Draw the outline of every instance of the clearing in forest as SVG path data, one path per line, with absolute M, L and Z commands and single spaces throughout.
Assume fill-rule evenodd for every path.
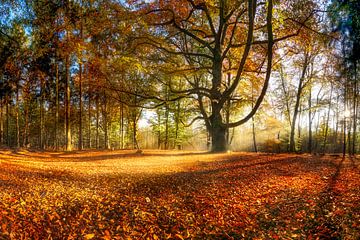
M 140 155 L 130 151 L 35 152 L 2 150 L 0 156 L 0 239 L 200 239 L 359 239 L 360 225 L 360 183 L 359 160 L 352 158 L 343 159 L 335 156 L 320 156 L 280 154 L 276 155 L 247 153 L 215 154 L 207 154 L 202 152 L 164 151 L 154 151 L 146 150 Z

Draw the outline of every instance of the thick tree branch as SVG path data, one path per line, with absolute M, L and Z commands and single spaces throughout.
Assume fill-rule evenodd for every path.
M 259 97 L 256 102 L 254 106 L 248 115 L 242 119 L 236 122 L 227 124 L 226 126 L 230 128 L 238 126 L 245 123 L 246 122 L 250 119 L 251 119 L 258 109 L 262 102 L 265 96 L 268 86 L 272 68 L 273 49 L 274 41 L 273 36 L 272 19 L 273 5 L 272 0 L 268 1 L 267 19 L 267 23 L 268 43 L 268 53 L 267 70 L 263 87 Z
M 226 90 L 224 91 L 218 105 L 222 106 L 227 100 L 234 91 L 238 85 L 242 73 L 248 56 L 251 48 L 252 39 L 253 39 L 254 20 L 256 12 L 256 0 L 248 0 L 248 13 L 249 21 L 246 45 L 243 53 L 237 73 L 235 78 L 233 82 L 230 87 Z

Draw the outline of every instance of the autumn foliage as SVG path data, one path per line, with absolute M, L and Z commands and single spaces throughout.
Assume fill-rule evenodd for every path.
M 0 183 L 0 213 L 1 239 L 243 239 L 359 239 L 360 177 L 357 159 L 342 159 L 336 156 L 280 155 L 237 153 L 212 155 L 196 152 L 180 152 L 146 151 L 140 155 L 131 151 L 60 153 L 50 152 L 2 151 L 0 156 L 1 160 Z

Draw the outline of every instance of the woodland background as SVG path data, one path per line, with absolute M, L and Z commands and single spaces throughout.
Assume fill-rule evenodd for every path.
M 359 151 L 358 134 L 359 85 L 358 79 L 360 8 L 358 1 L 291 0 L 287 1 L 230 1 L 170 0 L 148 1 L 82 0 L 1 0 L 0 9 L 0 144 L 9 147 L 65 150 L 98 148 L 109 149 L 139 148 L 180 149 L 209 149 L 213 151 L 236 150 L 282 152 L 286 151 L 315 152 L 347 152 L 353 155 Z

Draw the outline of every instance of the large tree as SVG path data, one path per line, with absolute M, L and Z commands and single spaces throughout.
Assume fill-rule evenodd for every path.
M 197 119 L 203 119 L 212 141 L 212 152 L 223 151 L 227 150 L 226 137 L 227 129 L 241 125 L 248 121 L 256 112 L 264 98 L 269 82 L 273 61 L 274 43 L 298 34 L 301 29 L 313 13 L 310 8 L 305 11 L 291 12 L 291 10 L 308 6 L 308 1 L 295 2 L 291 1 L 274 6 L 272 0 L 266 1 L 249 0 L 245 1 L 228 1 L 224 0 L 208 1 L 183 0 L 179 1 L 165 1 L 159 0 L 146 4 L 140 5 L 141 12 L 145 17 L 147 34 L 140 30 L 141 36 L 137 38 L 136 46 L 150 46 L 156 49 L 156 54 L 162 53 L 161 62 L 166 64 L 165 71 L 169 72 L 169 69 L 177 69 L 177 73 L 181 72 L 186 74 L 187 85 L 185 89 L 176 89 L 172 87 L 173 83 L 169 83 L 170 89 L 175 92 L 194 97 L 197 101 L 200 115 Z M 237 96 L 239 91 L 246 85 L 243 81 L 251 81 L 253 75 L 262 75 L 262 90 L 252 106 L 244 101 L 248 96 Z M 242 119 L 228 123 L 223 119 L 229 102 L 241 102 L 247 106 L 248 113 L 244 115 Z M 291 14 L 286 14 L 283 9 L 289 9 Z M 277 20 L 272 19 L 275 12 Z M 187 77 L 192 74 L 193 78 Z

